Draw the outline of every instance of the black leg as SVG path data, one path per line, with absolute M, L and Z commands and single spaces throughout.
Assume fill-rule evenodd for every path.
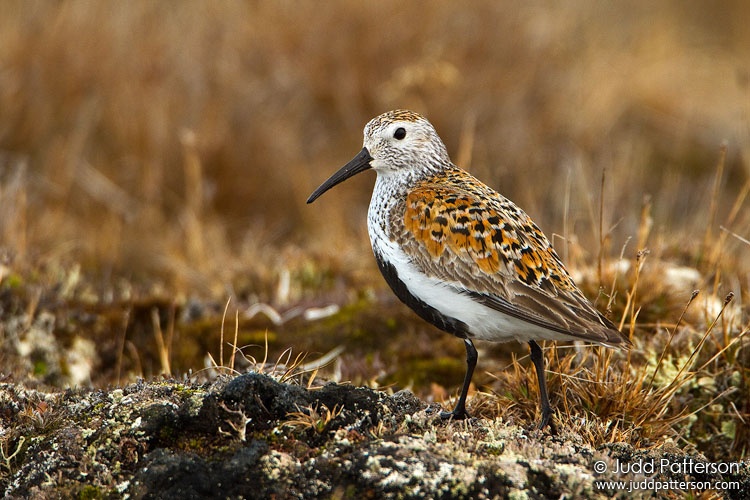
M 537 375 L 540 394 L 540 398 L 541 420 L 538 428 L 541 430 L 548 425 L 552 413 L 552 409 L 549 400 L 547 391 L 544 367 L 544 360 L 542 350 L 534 340 L 529 341 L 530 349 L 530 357 L 535 367 Z
M 441 412 L 440 417 L 443 419 L 456 419 L 458 420 L 470 417 L 465 408 L 466 401 L 469 388 L 473 374 L 478 358 L 478 353 L 470 339 L 464 339 L 467 355 L 467 369 L 459 398 L 453 412 Z

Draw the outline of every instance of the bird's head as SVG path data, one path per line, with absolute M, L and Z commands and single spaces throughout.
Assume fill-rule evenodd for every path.
M 450 165 L 450 160 L 445 146 L 430 122 L 419 114 L 408 110 L 393 110 L 385 113 L 371 120 L 364 128 L 363 148 L 354 158 L 334 174 L 312 193 L 306 203 L 311 203 L 326 191 L 338 184 L 364 170 L 373 169 L 381 176 L 403 176 L 411 178 L 418 178 Z

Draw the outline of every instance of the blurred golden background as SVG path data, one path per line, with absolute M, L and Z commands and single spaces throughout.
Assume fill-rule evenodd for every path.
M 611 252 L 617 255 L 628 237 L 635 237 L 644 196 L 651 196 L 656 231 L 675 255 L 692 255 L 710 223 L 709 203 L 721 144 L 726 141 L 727 155 L 717 214 L 726 217 L 748 177 L 750 150 L 750 6 L 742 0 L 715 5 L 702 2 L 577 2 L 561 5 L 532 2 L 476 2 L 469 7 L 451 2 L 81 2 L 5 1 L 0 14 L 0 159 L 2 247 L 25 262 L 76 262 L 103 277 L 162 282 L 185 293 L 223 293 L 242 270 L 264 275 L 290 260 L 307 259 L 292 247 L 311 255 L 329 254 L 369 275 L 373 269 L 363 220 L 373 179 L 364 176 L 336 189 L 313 207 L 304 204 L 308 192 L 360 149 L 363 125 L 372 117 L 391 108 L 412 108 L 432 120 L 456 161 L 526 209 L 549 235 L 556 234 L 591 250 L 598 246 L 598 197 L 604 173 L 604 228 L 613 227 Z M 750 220 L 745 209 L 729 230 L 750 237 Z
M 695 267 L 715 295 L 734 291 L 740 307 L 750 282 L 748 188 L 750 169 L 750 6 L 746 1 L 597 2 L 399 2 L 185 1 L 63 2 L 5 0 L 0 8 L 0 251 L 3 285 L 30 284 L 80 302 L 103 304 L 159 298 L 162 317 L 193 300 L 223 304 L 231 296 L 245 307 L 262 301 L 282 312 L 293 307 L 378 301 L 367 318 L 382 318 L 383 301 L 395 304 L 372 259 L 364 221 L 374 176 L 365 174 L 333 190 L 312 206 L 304 204 L 309 192 L 360 150 L 364 125 L 371 117 L 392 108 L 409 108 L 424 114 L 437 128 L 455 162 L 522 206 L 546 232 L 590 296 L 613 282 L 594 271 L 602 260 L 634 259 L 639 250 L 649 248 L 653 276 L 662 276 L 662 261 Z M 130 309 L 125 319 L 106 319 L 92 338 L 103 338 L 98 366 L 131 368 L 142 374 L 159 372 L 146 361 L 152 334 L 138 332 L 138 312 Z M 675 291 L 672 308 L 654 300 L 640 320 L 674 322 L 694 289 L 688 285 Z M 204 351 L 218 347 L 218 327 L 212 322 L 204 344 L 180 355 L 182 369 L 199 365 Z M 407 328 L 425 357 L 434 353 L 423 332 L 432 330 L 421 322 Z M 322 325 L 296 348 L 323 349 L 313 342 L 329 334 Z M 462 370 L 461 345 L 445 335 L 444 344 L 455 343 L 456 373 Z M 367 372 L 389 365 L 371 359 Z M 621 318 L 624 293 L 613 304 Z M 397 305 L 398 318 L 415 318 Z

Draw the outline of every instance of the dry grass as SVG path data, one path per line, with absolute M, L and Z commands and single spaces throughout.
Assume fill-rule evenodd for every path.
M 354 179 L 311 208 L 303 203 L 311 190 L 360 148 L 362 126 L 373 115 L 398 106 L 420 110 L 434 123 L 456 160 L 525 208 L 553 240 L 580 285 L 619 321 L 637 345 L 629 355 L 587 348 L 548 350 L 551 389 L 564 420 L 594 441 L 623 440 L 643 444 L 670 436 L 745 457 L 750 415 L 747 294 L 750 287 L 750 166 L 750 34 L 743 24 L 750 14 L 746 1 L 724 2 L 721 7 L 695 2 L 607 4 L 592 1 L 556 5 L 480 2 L 467 9 L 448 1 L 423 4 L 395 2 L 360 3 L 234 2 L 116 3 L 5 1 L 0 17 L 0 283 L 5 311 L 23 311 L 26 326 L 0 329 L 0 361 L 6 374 L 25 373 L 14 345 L 53 300 L 77 310 L 81 304 L 129 304 L 122 316 L 104 317 L 96 328 L 114 340 L 111 383 L 135 375 L 175 372 L 176 352 L 186 341 L 178 311 L 191 300 L 224 304 L 228 295 L 244 305 L 261 302 L 283 311 L 299 306 L 354 302 L 385 288 L 371 260 L 363 219 L 372 179 Z M 495 385 L 502 398 L 477 397 L 475 410 L 530 420 L 535 410 L 535 380 L 526 360 L 513 361 Z M 129 315 L 133 303 L 166 297 L 167 307 L 149 308 L 145 322 Z M 240 340 L 235 335 L 228 360 L 222 351 L 213 366 L 234 369 Z M 287 366 L 306 365 L 289 353 Z M 132 332 L 149 331 L 140 344 Z
M 746 427 L 750 414 L 747 396 L 750 379 L 748 343 L 749 322 L 735 302 L 735 294 L 731 291 L 720 302 L 714 294 L 701 304 L 699 290 L 694 290 L 680 313 L 664 302 L 669 297 L 667 264 L 660 262 L 656 272 L 644 273 L 644 252 L 636 255 L 620 322 L 620 329 L 629 333 L 636 346 L 627 352 L 580 345 L 562 347 L 548 346 L 550 379 L 549 387 L 558 411 L 558 420 L 566 429 L 573 429 L 592 443 L 627 442 L 640 447 L 659 445 L 666 437 L 693 447 L 696 441 L 710 455 L 716 457 L 744 457 L 748 454 Z M 511 365 L 498 375 L 500 392 L 495 398 L 485 396 L 478 399 L 474 411 L 485 417 L 502 417 L 524 421 L 535 419 L 537 389 L 535 372 L 528 361 L 522 363 L 514 356 Z M 638 320 L 639 312 L 658 301 L 667 318 L 676 318 L 675 324 L 669 324 L 659 317 L 654 325 Z M 642 278 L 648 286 L 644 305 L 637 293 Z M 703 326 L 695 318 L 705 318 Z
M 303 408 L 296 412 L 291 412 L 283 425 L 290 427 L 298 431 L 304 431 L 311 430 L 318 434 L 322 434 L 327 431 L 332 421 L 336 419 L 342 412 L 344 408 L 334 405 L 334 409 L 330 409 L 321 403 L 320 408 L 316 405 Z
M 457 13 L 451 2 L 419 6 L 331 4 L 327 9 L 293 3 L 258 4 L 185 2 L 168 6 L 146 2 L 92 6 L 84 2 L 10 2 L 0 17 L 3 83 L 0 87 L 3 208 L 0 229 L 5 247 L 17 256 L 15 263 L 80 262 L 99 273 L 151 281 L 157 278 L 187 294 L 197 289 L 221 294 L 256 257 L 273 269 L 281 264 L 275 249 L 297 243 L 323 255 L 335 244 L 346 267 L 366 246 L 360 212 L 345 207 L 366 204 L 369 181 L 358 180 L 314 208 L 303 205 L 309 190 L 359 148 L 363 124 L 373 115 L 392 107 L 412 107 L 427 114 L 465 166 L 524 206 L 550 232 L 564 228 L 563 241 L 599 251 L 600 225 L 606 230 L 604 256 L 636 234 L 637 214 L 644 195 L 651 194 L 657 232 L 674 243 L 664 251 L 693 259 L 703 235 L 719 237 L 716 226 L 747 179 L 748 132 L 747 30 L 726 28 L 748 12 L 745 3 L 725 4 L 724 10 L 696 5 L 691 13 L 681 6 L 603 7 L 593 3 L 570 7 L 498 6 L 490 1 Z M 711 164 L 723 140 L 728 141 L 725 175 L 715 178 Z M 606 169 L 605 208 L 601 225 L 593 196 Z M 729 229 L 746 235 L 747 215 L 740 213 Z M 716 178 L 721 196 L 712 196 L 704 187 Z M 336 44 L 319 34 L 336 33 Z M 316 228 L 324 218 L 326 231 Z
M 206 378 L 211 379 L 221 375 L 235 376 L 249 371 L 268 375 L 283 383 L 292 383 L 304 386 L 309 389 L 317 385 L 316 379 L 319 372 L 333 362 L 344 349 L 340 346 L 319 357 L 308 361 L 308 353 L 304 352 L 294 354 L 293 349 L 288 347 L 281 352 L 273 362 L 269 361 L 270 352 L 268 330 L 264 332 L 264 345 L 239 345 L 239 310 L 235 310 L 233 339 L 230 343 L 225 340 L 225 322 L 231 301 L 227 301 L 222 318 L 220 334 L 219 361 L 215 360 L 211 353 L 207 353 L 208 367 L 193 374 L 193 377 Z M 253 350 L 261 350 L 262 358 L 258 359 L 249 352 Z M 232 351 L 225 364 L 224 350 L 227 346 Z

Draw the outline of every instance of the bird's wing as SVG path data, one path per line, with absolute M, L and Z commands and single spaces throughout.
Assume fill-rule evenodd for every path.
M 451 284 L 477 301 L 502 313 L 550 330 L 586 340 L 608 344 L 627 342 L 613 324 L 601 315 L 579 291 L 548 240 L 528 215 L 504 197 L 470 177 L 471 182 L 468 189 L 449 183 L 422 183 L 408 194 L 402 216 L 404 231 L 398 241 L 407 253 L 413 256 L 412 263 L 423 271 Z

